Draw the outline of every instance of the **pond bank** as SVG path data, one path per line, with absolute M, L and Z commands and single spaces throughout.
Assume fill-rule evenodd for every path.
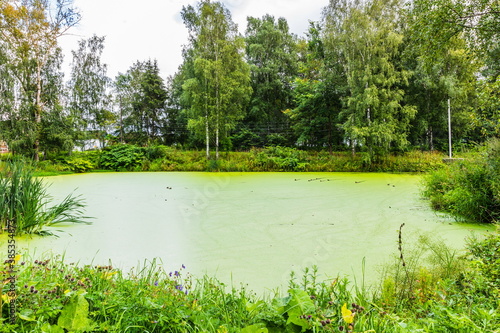
M 405 153 L 382 156 L 373 161 L 367 153 L 359 152 L 354 155 L 350 152 L 345 152 L 305 151 L 291 148 L 277 147 L 271 147 L 263 149 L 253 149 L 247 152 L 220 152 L 220 159 L 207 161 L 205 153 L 201 151 L 187 151 L 165 146 L 141 147 L 129 145 L 117 145 L 98 151 L 74 152 L 69 156 L 61 156 L 55 159 L 39 162 L 38 171 L 43 175 L 57 174 L 63 172 L 71 172 L 80 173 L 101 170 L 126 171 L 176 171 L 247 172 L 285 172 L 289 171 L 318 172 L 410 172 L 415 173 L 426 172 L 444 166 L 442 159 L 444 155 L 437 152 L 410 151 Z

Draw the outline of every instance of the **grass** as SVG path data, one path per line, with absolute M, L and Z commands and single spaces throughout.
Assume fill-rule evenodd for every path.
M 161 262 L 154 260 L 127 274 L 109 264 L 102 266 L 65 263 L 64 257 L 54 256 L 33 258 L 25 254 L 17 263 L 17 319 L 15 324 L 9 324 L 7 284 L 3 287 L 2 322 L 0 332 L 239 332 L 245 333 L 288 332 L 500 332 L 499 295 L 500 248 L 491 245 L 500 243 L 500 232 L 495 232 L 482 239 L 471 240 L 466 256 L 460 256 L 443 246 L 441 242 L 427 238 L 414 244 L 414 250 L 409 249 L 410 244 L 400 242 L 401 252 L 396 255 L 393 263 L 388 265 L 379 287 L 368 288 L 351 283 L 345 278 L 322 280 L 315 267 L 303 271 L 301 275 L 291 275 L 287 294 L 259 296 L 245 289 L 227 286 L 209 276 L 194 278 L 183 267 L 171 272 L 163 271 Z M 8 279 L 5 271 L 2 280 Z
M 475 152 L 470 154 L 467 159 L 450 164 L 438 170 L 434 170 L 427 175 L 423 195 L 429 199 L 434 209 L 451 213 L 457 220 L 478 222 L 493 223 L 500 220 L 500 140 L 491 140 Z
M 221 152 L 220 159 L 207 161 L 204 151 L 188 151 L 165 146 L 140 147 L 128 145 L 117 145 L 106 148 L 102 151 L 73 152 L 71 156 L 61 156 L 51 161 L 45 161 L 38 164 L 38 172 L 44 174 L 72 172 L 93 172 L 99 170 L 128 171 L 195 171 L 246 172 L 276 172 L 291 171 L 324 172 L 425 172 L 442 168 L 444 155 L 436 152 L 429 152 L 413 151 L 405 153 L 383 156 L 374 161 L 368 159 L 368 154 L 361 152 L 354 155 L 349 152 L 336 152 L 332 154 L 322 151 L 304 151 L 292 148 L 282 147 L 270 147 L 262 149 L 252 149 L 246 152 Z
M 15 226 L 14 228 L 16 233 L 33 233 L 42 234 L 46 233 L 43 227 L 63 223 L 87 223 L 83 213 L 84 203 L 82 198 L 76 197 L 69 195 L 58 204 L 49 206 L 52 200 L 46 190 L 46 185 L 41 178 L 34 177 L 33 169 L 23 161 L 10 161 L 5 163 L 0 170 L 0 226 L 2 230 L 6 230 L 10 226 Z

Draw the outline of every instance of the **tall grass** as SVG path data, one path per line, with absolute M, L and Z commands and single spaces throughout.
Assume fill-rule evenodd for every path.
M 290 277 L 288 293 L 259 296 L 245 289 L 225 285 L 213 277 L 205 276 L 198 279 L 186 273 L 184 266 L 168 274 L 156 260 L 148 262 L 127 274 L 111 266 L 68 264 L 59 255 L 37 258 L 25 254 L 18 265 L 18 291 L 17 296 L 18 316 L 16 325 L 8 325 L 7 285 L 3 287 L 4 306 L 0 309 L 2 313 L 0 332 L 172 332 L 255 333 L 278 332 L 382 332 L 386 333 L 431 332 L 495 333 L 500 330 L 499 295 L 500 249 L 496 245 L 500 240 L 500 233 L 491 233 L 484 239 L 472 240 L 467 256 L 460 256 L 446 248 L 437 239 L 422 238 L 411 246 L 405 242 L 403 246 L 405 268 L 399 254 L 384 276 L 382 288 L 366 288 L 351 284 L 347 278 L 323 279 L 314 266 Z M 409 247 L 417 248 L 418 252 L 410 251 Z
M 207 161 L 204 151 L 188 151 L 172 147 L 162 146 L 140 147 L 122 144 L 108 147 L 101 151 L 75 152 L 71 155 L 58 158 L 55 163 L 60 163 L 61 170 L 70 170 L 74 172 L 85 172 L 99 169 L 119 171 L 210 171 L 233 172 L 286 172 L 295 171 L 318 172 L 425 172 L 441 168 L 443 164 L 442 159 L 444 155 L 434 152 L 413 151 L 402 154 L 383 156 L 372 162 L 368 162 L 367 153 L 361 152 L 353 156 L 351 152 L 336 152 L 332 154 L 324 151 L 307 151 L 286 147 L 253 148 L 246 152 L 221 152 L 219 161 Z M 54 168 L 54 164 L 45 163 L 51 172 Z
M 492 140 L 482 147 L 478 147 L 478 151 L 474 154 L 470 154 L 467 159 L 453 163 L 431 173 L 427 176 L 423 193 L 430 201 L 432 206 L 436 209 L 452 213 L 457 219 L 467 221 L 492 223 L 500 220 L 500 140 Z
M 7 227 L 9 223 L 15 225 L 18 233 L 35 233 L 42 234 L 47 232 L 44 227 L 62 223 L 88 223 L 83 215 L 84 202 L 82 198 L 69 195 L 60 203 L 55 205 L 49 206 L 52 200 L 50 196 L 47 192 L 47 186 L 41 178 L 37 178 L 33 176 L 33 168 L 22 161 L 7 161 L 0 172 L 0 225 L 3 231 Z

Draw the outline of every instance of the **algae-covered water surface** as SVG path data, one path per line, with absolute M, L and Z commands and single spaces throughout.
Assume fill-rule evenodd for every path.
M 439 237 L 450 246 L 461 249 L 472 230 L 484 231 L 483 227 L 460 224 L 445 216 L 436 215 L 419 196 L 421 176 L 411 175 L 354 173 L 104 173 L 51 177 L 46 180 L 51 184 L 49 191 L 57 201 L 73 191 L 86 199 L 88 216 L 94 217 L 92 225 L 71 225 L 52 228 L 57 237 L 20 238 L 19 245 L 37 254 L 45 252 L 64 253 L 65 260 L 87 264 L 112 264 L 127 270 L 142 264 L 145 260 L 160 259 L 167 270 L 173 270 L 183 265 L 196 276 L 206 273 L 234 286 L 247 283 L 250 289 L 260 291 L 286 286 L 291 271 L 301 272 L 303 268 L 317 265 L 323 278 L 349 275 L 360 280 L 364 261 L 364 276 L 368 281 L 376 279 L 379 266 L 397 253 L 398 228 L 404 222 L 403 239 L 409 245 L 416 240 L 417 234 L 430 234 Z

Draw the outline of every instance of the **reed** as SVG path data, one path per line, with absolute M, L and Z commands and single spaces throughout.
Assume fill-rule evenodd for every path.
M 24 233 L 48 234 L 44 227 L 62 223 L 89 223 L 83 214 L 83 210 L 85 206 L 82 198 L 69 195 L 64 198 L 59 204 L 51 205 L 52 201 L 52 197 L 47 193 L 47 184 L 40 178 L 34 177 L 33 172 L 33 168 L 28 164 L 20 160 L 16 161 L 7 161 L 0 172 L 0 225 L 3 231 L 9 223 L 16 225 L 16 230 L 17 234 Z

